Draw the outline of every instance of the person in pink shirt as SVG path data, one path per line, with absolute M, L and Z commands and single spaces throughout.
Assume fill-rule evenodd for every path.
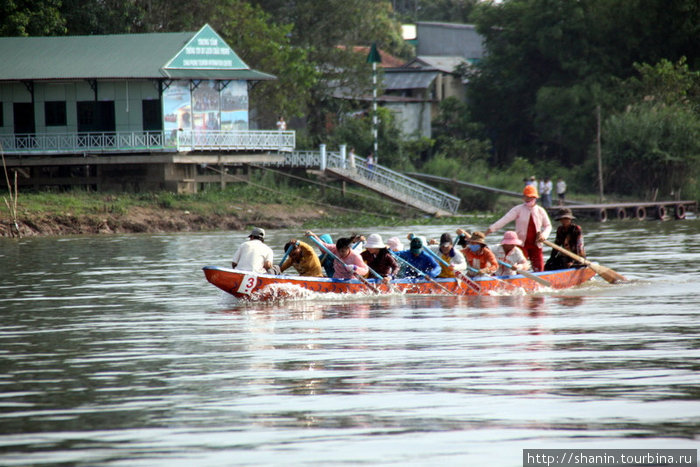
M 544 261 L 542 247 L 542 241 L 547 239 L 552 229 L 551 222 L 545 209 L 536 204 L 538 196 L 536 188 L 532 186 L 526 186 L 523 191 L 523 203 L 514 207 L 500 219 L 491 225 L 486 231 L 487 235 L 500 229 L 509 223 L 515 220 L 515 230 L 519 238 L 524 240 L 523 251 L 531 263 L 534 272 L 544 271 Z
M 311 232 L 307 232 L 305 235 L 314 237 L 317 241 L 322 244 L 332 253 L 340 259 L 342 263 L 337 260 L 334 261 L 334 279 L 354 279 L 356 274 L 364 277 L 369 271 L 368 265 L 364 262 L 360 254 L 352 250 L 352 238 L 341 238 L 337 240 L 335 244 L 323 242 L 320 238 Z

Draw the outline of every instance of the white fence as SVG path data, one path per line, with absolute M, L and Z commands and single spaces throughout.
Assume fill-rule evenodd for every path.
M 295 146 L 295 131 L 187 131 L 175 131 L 166 133 L 162 131 L 82 133 L 0 135 L 0 143 L 6 154 L 66 154 L 87 152 L 100 153 L 156 152 L 237 150 L 265 151 L 269 150 L 282 151 L 293 151 Z

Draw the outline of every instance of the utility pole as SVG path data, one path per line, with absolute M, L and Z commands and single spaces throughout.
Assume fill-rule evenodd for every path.
M 596 105 L 596 117 L 597 123 L 596 142 L 597 154 L 598 174 L 599 196 L 599 202 L 603 203 L 604 198 L 603 181 L 602 165 L 601 142 L 601 109 L 600 105 Z
M 373 110 L 372 121 L 373 145 L 375 162 L 378 158 L 378 125 L 377 102 L 377 70 L 376 72 L 377 63 L 381 63 L 381 57 L 377 50 L 376 43 L 372 43 L 367 59 L 367 62 L 372 64 L 373 80 L 373 99 L 372 112 Z

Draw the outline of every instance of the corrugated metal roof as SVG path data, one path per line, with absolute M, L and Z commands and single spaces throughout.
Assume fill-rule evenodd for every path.
M 415 59 L 432 68 L 447 73 L 453 73 L 457 66 L 463 63 L 468 63 L 468 60 L 460 56 L 419 56 Z
M 440 55 L 447 56 L 462 56 L 466 58 L 481 58 L 485 55 L 485 50 L 482 36 L 478 34 L 474 25 L 466 24 L 445 23 L 435 22 L 417 22 L 417 39 L 416 54 L 421 55 L 436 56 Z
M 196 79 L 274 79 L 274 76 L 248 69 L 203 69 L 163 70 L 165 66 L 198 32 L 179 32 L 173 33 L 122 34 L 114 35 L 40 37 L 0 37 L 0 81 L 30 80 L 77 79 L 139 79 L 177 77 Z
M 386 90 L 419 89 L 424 89 L 428 88 L 436 77 L 438 73 L 434 71 L 427 72 L 423 71 L 393 71 L 384 74 L 383 83 Z

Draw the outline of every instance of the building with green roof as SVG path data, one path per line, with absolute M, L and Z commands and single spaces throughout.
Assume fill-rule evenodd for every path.
M 220 172 L 226 164 L 239 164 L 284 158 L 281 153 L 295 149 L 294 131 L 262 131 L 249 129 L 249 90 L 251 83 L 276 77 L 250 68 L 208 24 L 196 32 L 54 37 L 0 37 L 0 112 L 0 142 L 9 168 L 19 171 L 21 185 L 93 186 L 97 189 L 167 189 L 181 191 L 196 191 L 198 184 L 214 180 L 223 182 L 222 176 L 202 173 L 202 166 L 215 165 Z

